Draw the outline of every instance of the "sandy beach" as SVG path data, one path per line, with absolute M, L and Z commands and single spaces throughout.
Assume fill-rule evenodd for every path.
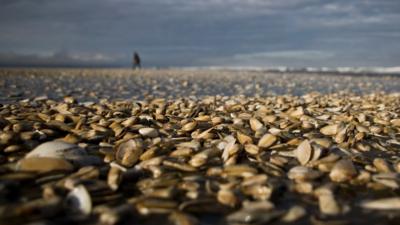
M 397 224 L 400 220 L 400 76 L 376 74 L 351 74 L 221 70 L 166 69 L 158 70 L 97 69 L 1 69 L 0 76 L 0 224 L 283 224 Z

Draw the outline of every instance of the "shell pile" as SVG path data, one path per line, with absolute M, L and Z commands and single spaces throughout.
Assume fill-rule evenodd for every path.
M 150 97 L 140 101 L 101 101 L 97 103 L 81 103 L 70 96 L 61 101 L 50 100 L 46 98 L 0 105 L 0 222 L 8 224 L 40 223 L 81 224 L 253 224 L 285 223 L 298 224 L 353 224 L 365 221 L 385 223 L 400 221 L 400 94 L 374 94 L 364 95 L 311 93 L 301 96 L 272 96 L 268 97 L 218 96 L 171 99 Z

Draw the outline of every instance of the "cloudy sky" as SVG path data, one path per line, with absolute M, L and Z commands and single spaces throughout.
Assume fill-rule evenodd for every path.
M 145 67 L 186 66 L 280 66 L 301 67 L 312 66 L 316 67 L 357 66 L 400 66 L 400 0 L 341 0 L 337 1 L 321 0 L 67 0 L 0 0 L 0 65 L 73 66 L 130 66 L 132 52 L 136 50 L 141 56 Z

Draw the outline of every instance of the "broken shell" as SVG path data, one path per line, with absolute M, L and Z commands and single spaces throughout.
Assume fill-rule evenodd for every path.
M 334 124 L 332 125 L 328 125 L 320 129 L 320 132 L 325 135 L 331 136 L 336 135 L 339 131 L 339 124 Z

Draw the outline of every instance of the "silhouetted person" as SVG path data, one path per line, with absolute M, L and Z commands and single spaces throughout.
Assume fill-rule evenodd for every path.
M 135 69 L 139 68 L 140 70 L 141 66 L 141 60 L 137 52 L 134 52 L 133 59 L 133 67 L 131 68 Z

